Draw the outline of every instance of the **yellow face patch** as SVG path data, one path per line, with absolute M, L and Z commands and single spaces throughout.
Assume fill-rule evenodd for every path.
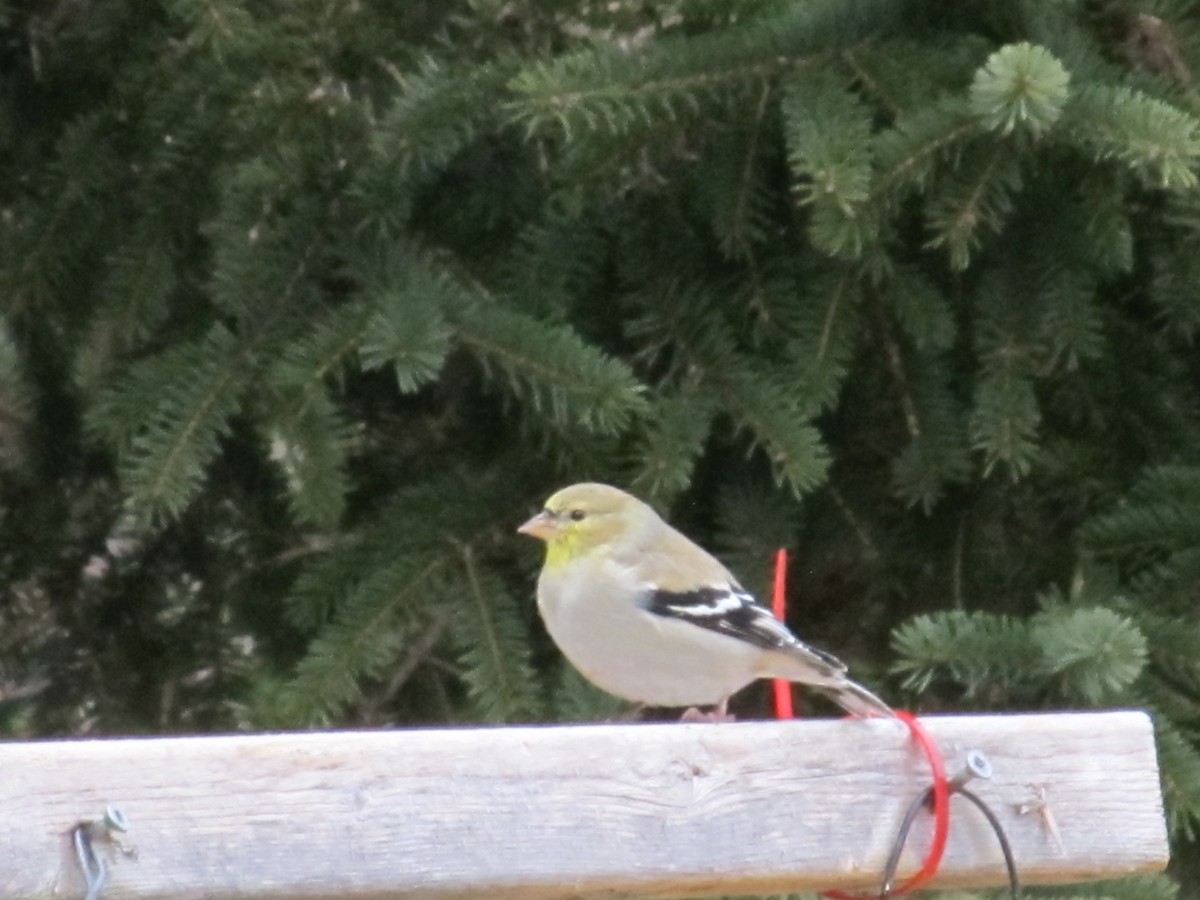
M 580 536 L 576 530 L 567 528 L 561 531 L 547 541 L 546 565 L 551 567 L 565 564 L 580 554 Z
M 627 531 L 631 520 L 630 511 L 637 512 L 644 506 L 635 498 L 611 486 L 593 483 L 582 483 L 562 489 L 547 500 L 544 509 L 518 528 L 519 532 L 545 541 L 547 545 L 546 566 L 550 568 L 566 566 L 578 558 L 604 552 L 611 542 Z M 648 515 L 654 514 L 646 508 Z

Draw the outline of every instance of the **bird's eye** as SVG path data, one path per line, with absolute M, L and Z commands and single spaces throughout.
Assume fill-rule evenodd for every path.
M 585 511 L 581 509 L 574 509 L 569 514 L 569 518 L 573 521 L 578 522 L 582 520 L 586 517 Z

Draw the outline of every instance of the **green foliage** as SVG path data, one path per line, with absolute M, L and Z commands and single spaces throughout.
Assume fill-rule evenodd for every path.
M 811 207 L 812 239 L 821 251 L 835 258 L 859 259 L 867 244 L 877 238 L 878 222 L 872 220 L 865 208 L 871 189 L 871 109 L 849 90 L 849 86 L 832 72 L 815 70 L 790 78 L 781 103 L 789 163 L 797 179 L 796 196 L 801 204 Z
M 205 336 L 170 348 L 133 366 L 97 397 L 90 420 L 94 433 L 122 449 L 120 473 L 131 510 L 148 518 L 179 515 L 201 489 L 206 469 L 218 453 L 220 439 L 230 433 L 230 420 L 241 404 L 249 362 L 247 351 L 225 327 L 215 324 Z
M 438 599 L 449 600 L 450 589 L 444 581 L 453 562 L 453 549 L 449 548 L 429 557 L 404 555 L 389 563 L 377 561 L 371 571 L 346 592 L 333 616 L 310 645 L 307 655 L 302 659 L 282 701 L 286 721 L 327 722 L 361 698 L 361 681 L 382 676 L 386 667 L 399 657 L 401 649 L 423 627 L 430 627 L 431 604 Z
M 465 561 L 467 582 L 453 625 L 455 641 L 460 648 L 466 686 L 480 718 L 488 722 L 506 722 L 537 718 L 541 712 L 540 686 L 531 665 L 527 629 L 518 627 L 522 620 L 518 604 L 497 579 L 487 580 L 487 575 L 477 567 L 468 551 Z
M 948 611 L 914 618 L 894 632 L 894 646 L 900 659 L 895 672 L 904 676 L 904 687 L 917 693 L 925 693 L 938 678 L 946 678 L 964 689 L 967 696 L 987 702 L 989 692 L 1007 699 L 1029 689 L 1030 680 L 1035 678 L 1040 661 L 1038 650 L 1031 642 L 1028 625 L 1011 617 L 981 612 Z
M 452 332 L 443 310 L 462 298 L 446 275 L 413 255 L 396 253 L 396 259 L 389 259 L 364 276 L 364 301 L 373 311 L 363 330 L 359 352 L 364 368 L 370 369 L 391 365 L 401 393 L 412 394 L 437 377 L 451 346 Z
M 1191 550 L 1200 544 L 1200 508 L 1196 504 L 1200 497 L 1200 470 L 1193 466 L 1162 466 L 1150 471 L 1131 489 L 1123 502 L 1115 509 L 1089 522 L 1084 537 L 1099 552 L 1121 556 L 1141 564 L 1164 553 L 1174 554 Z
M 950 383 L 951 369 L 940 361 L 923 362 L 908 386 L 911 396 L 909 428 L 911 439 L 894 461 L 893 484 L 895 494 L 909 506 L 921 506 L 928 514 L 952 486 L 969 482 L 973 471 L 961 403 L 955 396 Z
M 339 412 L 326 394 L 315 391 L 305 397 L 298 392 L 281 392 L 273 397 L 272 408 L 262 414 L 263 439 L 269 444 L 269 459 L 278 465 L 285 478 L 288 499 L 295 519 L 323 529 L 335 529 L 345 512 L 350 485 L 346 462 L 349 432 Z
M 1124 163 L 1150 183 L 1166 189 L 1180 190 L 1194 188 L 1198 182 L 1194 170 L 1195 157 L 1200 151 L 1200 133 L 1196 119 L 1188 113 L 1129 87 L 1095 86 L 1080 91 L 1074 98 L 1061 122 L 1061 130 L 1071 141 L 1092 152 L 1099 159 L 1114 159 Z
M 362 684 L 398 671 L 409 677 L 439 654 L 443 633 L 453 637 L 465 665 L 464 676 L 479 713 L 494 721 L 528 718 L 541 704 L 528 667 L 524 617 L 495 576 L 479 565 L 476 551 L 491 544 L 493 521 L 506 522 L 505 512 L 517 496 L 513 486 L 493 476 L 468 479 L 446 475 L 400 491 L 341 542 L 320 549 L 318 560 L 298 581 L 290 599 L 290 619 L 297 627 L 319 631 L 280 700 L 294 721 L 326 721 L 362 699 Z M 405 685 L 385 682 L 381 690 L 399 691 Z
M 1082 888 L 1070 885 L 1050 886 L 1040 886 L 1030 889 L 1029 894 L 1034 897 L 1065 898 L 1072 900 L 1176 900 L 1180 892 L 1178 886 L 1166 874 L 1151 874 L 1095 883 Z
M 809 491 L 823 480 L 829 462 L 818 431 L 809 421 L 804 408 L 788 382 L 747 365 L 743 368 L 729 368 L 713 377 L 715 388 L 739 429 L 748 431 L 753 441 L 765 451 L 775 473 L 775 482 L 787 486 L 798 495 Z
M 556 425 L 604 435 L 621 432 L 646 411 L 643 389 L 626 365 L 582 341 L 571 329 L 538 321 L 523 314 L 483 300 L 458 310 L 454 320 L 458 338 L 476 357 L 490 383 L 498 384 L 535 413 Z
M 784 4 L 725 28 L 686 38 L 674 35 L 632 50 L 611 46 L 565 54 L 549 62 L 539 62 L 518 73 L 510 84 L 517 98 L 511 105 L 513 116 L 533 133 L 555 125 L 569 138 L 596 128 L 625 133 L 641 122 L 664 118 L 674 121 L 699 111 L 704 103 L 720 104 L 739 97 L 740 92 L 815 56 L 827 57 L 840 47 L 861 42 L 899 20 L 903 5 L 875 0 L 816 0 L 802 5 Z
M 495 127 L 496 111 L 494 100 L 508 72 L 500 65 L 459 66 L 427 56 L 417 71 L 403 74 L 400 79 L 402 87 L 370 136 L 373 153 L 386 161 L 391 177 L 401 182 L 418 183 L 440 171 L 478 135 Z
M 789 319 L 786 352 L 790 388 L 800 402 L 802 412 L 809 415 L 834 407 L 849 371 L 863 323 L 861 315 L 862 287 L 855 271 L 839 267 L 813 273 L 812 279 L 799 289 L 789 284 L 787 288 L 801 295 L 784 308 Z
M 694 477 L 694 467 L 703 450 L 712 425 L 712 412 L 704 395 L 692 391 L 677 395 L 663 394 L 648 413 L 648 423 L 637 459 L 637 473 L 632 482 L 634 487 L 649 498 L 672 498 L 688 487 Z
M 1145 667 L 1147 656 L 1147 638 L 1131 620 L 1103 607 L 1051 607 L 1024 623 L 1009 617 L 955 611 L 918 617 L 895 632 L 895 647 L 902 658 L 895 670 L 905 676 L 905 686 L 921 693 L 940 677 L 962 686 L 968 696 L 1001 697 L 1006 701 L 1024 691 L 1032 694 L 1051 686 L 1066 696 L 1093 706 L 1122 704 Z
M 911 269 L 897 272 L 888 284 L 888 299 L 893 304 L 898 325 L 919 351 L 939 351 L 951 348 L 955 340 L 956 325 L 949 300 L 939 288 L 919 272 Z
M 600 690 L 589 682 L 572 667 L 564 663 L 559 669 L 559 677 L 553 685 L 554 704 L 551 714 L 553 721 L 565 723 L 590 723 L 620 721 L 630 716 L 629 704 Z
M 1132 487 L 1121 502 L 1090 520 L 1080 534 L 1088 554 L 1120 569 L 1129 594 L 1126 606 L 1149 638 L 1147 672 L 1141 683 L 1142 692 L 1157 713 L 1156 724 L 1162 773 L 1172 829 L 1194 840 L 1200 820 L 1200 752 L 1196 751 L 1200 715 L 1200 631 L 1195 620 L 1196 588 L 1200 581 L 1200 526 L 1195 513 L 1200 494 L 1200 466 L 1171 465 L 1153 468 Z
M 1049 131 L 1061 115 L 1068 97 L 1070 76 L 1064 67 L 1046 48 L 1024 42 L 1003 47 L 992 54 L 982 68 L 978 70 L 970 89 L 971 110 L 982 119 L 985 126 L 1006 134 L 1021 130 L 1036 138 Z
M 1159 720 L 1156 724 L 1156 735 L 1164 794 L 1167 799 L 1168 821 L 1173 833 L 1181 833 L 1194 841 L 1196 834 L 1196 824 L 1200 819 L 1200 793 L 1196 788 L 1200 774 L 1200 754 L 1196 749 L 1196 733 L 1180 733 L 1170 723 Z
M 554 487 L 589 478 L 629 485 L 727 561 L 754 592 L 766 592 L 774 549 L 792 550 L 793 623 L 803 635 L 927 710 L 1145 706 L 1156 716 L 1171 825 L 1181 841 L 1200 823 L 1200 418 L 1195 340 L 1200 331 L 1200 122 L 1193 84 L 1200 29 L 1193 3 L 1161 2 L 1149 10 L 1073 2 L 922 4 L 899 0 L 710 1 L 666 4 L 261 3 L 3 5 L 9 62 L 0 112 L 0 352 L 0 726 L 5 734 L 607 719 L 629 714 L 565 667 L 540 626 L 532 597 L 541 548 L 512 532 Z M 1159 880 L 1095 887 L 1079 896 L 1170 895 Z M 737 700 L 753 716 L 764 698 L 750 690 Z
M 1013 208 L 1013 198 L 1022 187 L 1021 160 L 1011 146 L 1002 143 L 988 148 L 971 147 L 965 150 L 959 165 L 936 186 L 938 196 L 927 205 L 926 214 L 931 247 L 945 248 L 948 252 L 952 270 L 964 270 L 982 245 L 984 228 L 1000 231 Z
M 1147 655 L 1147 639 L 1133 622 L 1109 609 L 1093 608 L 1089 609 L 1051 609 L 1040 614 L 1033 622 L 1032 639 L 1042 652 L 1044 666 L 1060 682 L 1063 693 L 1069 697 L 1078 697 L 1092 704 L 1119 703 L 1123 692 L 1134 683 L 1144 668 Z

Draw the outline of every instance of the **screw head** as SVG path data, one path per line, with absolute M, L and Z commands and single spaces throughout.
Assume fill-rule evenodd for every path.
M 981 750 L 973 749 L 967 752 L 965 761 L 967 770 L 971 773 L 971 778 L 991 779 L 993 772 L 990 762 Z
M 120 832 L 127 832 L 129 824 L 127 819 L 119 807 L 110 804 L 106 806 L 104 818 L 104 823 L 108 829 Z

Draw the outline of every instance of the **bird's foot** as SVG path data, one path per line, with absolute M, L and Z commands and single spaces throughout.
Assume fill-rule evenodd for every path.
M 638 722 L 642 720 L 648 706 L 640 703 L 625 709 L 622 714 L 615 715 L 605 720 L 607 724 Z
M 691 723 L 724 723 L 736 721 L 736 717 L 727 711 L 725 702 L 721 702 L 711 710 L 705 711 L 695 707 L 688 708 L 682 715 L 680 721 Z

